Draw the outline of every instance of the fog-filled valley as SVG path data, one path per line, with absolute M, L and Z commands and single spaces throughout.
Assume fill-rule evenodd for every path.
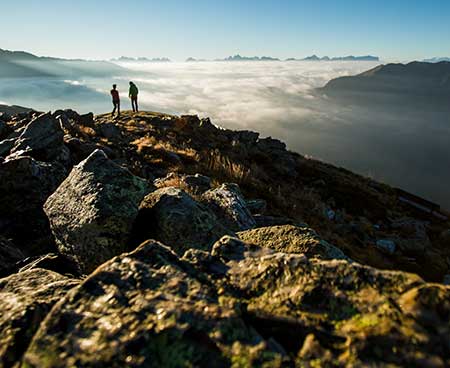
M 444 105 L 412 104 L 388 95 L 369 101 L 347 96 L 341 98 L 331 97 L 321 88 L 334 78 L 362 73 L 377 66 L 376 62 L 299 62 L 202 62 L 180 63 L 99 63 L 47 61 L 21 63 L 29 71 L 20 78 L 8 78 L 2 75 L 0 86 L 0 104 L 16 104 L 44 111 L 69 108 L 84 112 L 104 113 L 112 109 L 109 93 L 112 84 L 116 83 L 121 94 L 123 110 L 131 108 L 127 97 L 128 81 L 132 80 L 139 86 L 140 109 L 177 114 L 197 114 L 203 117 L 208 116 L 217 125 L 233 129 L 248 129 L 286 141 L 291 150 L 334 164 L 412 192 L 450 208 L 450 198 L 448 192 L 450 153 L 450 108 Z

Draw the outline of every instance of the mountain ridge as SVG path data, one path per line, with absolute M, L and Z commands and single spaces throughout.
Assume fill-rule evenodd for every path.
M 252 367 L 380 365 L 419 366 L 428 361 L 439 367 L 448 365 L 450 295 L 449 256 L 450 222 L 402 201 L 395 189 L 340 168 L 290 152 L 281 140 L 260 137 L 257 132 L 224 129 L 194 115 L 177 116 L 153 112 L 122 112 L 122 116 L 79 114 L 71 109 L 46 113 L 32 112 L 0 117 L 0 307 L 0 364 L 7 366 L 43 367 L 101 366 L 117 368 L 125 366 L 178 366 Z

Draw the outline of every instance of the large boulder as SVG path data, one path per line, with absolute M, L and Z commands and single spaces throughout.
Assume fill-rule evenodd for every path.
M 14 157 L 26 155 L 41 161 L 49 162 L 54 160 L 63 161 L 67 163 L 68 159 L 68 151 L 64 144 L 63 138 L 64 134 L 59 122 L 49 113 L 41 115 L 30 122 L 23 131 L 17 140 L 11 152 Z
M 237 233 L 238 237 L 245 242 L 267 248 L 286 253 L 303 253 L 309 257 L 316 257 L 326 259 L 345 259 L 349 260 L 341 250 L 322 239 L 318 235 L 315 231 L 306 226 L 301 226 L 286 225 L 282 226 L 277 226 L 260 228 Z
M 51 164 L 37 161 L 30 157 L 20 157 L 16 159 L 9 159 L 0 164 L 0 232 L 6 236 L 12 238 L 15 244 L 28 255 L 37 255 L 55 251 L 54 242 L 51 234 L 47 217 L 42 208 L 49 195 L 53 193 L 66 176 L 66 169 L 57 163 Z
M 54 307 L 36 334 L 24 357 L 24 366 L 29 367 L 170 367 L 219 367 L 242 366 L 277 366 L 281 366 L 281 357 L 258 334 L 254 329 L 248 327 L 241 317 L 238 304 L 233 300 L 220 297 L 211 285 L 204 283 L 187 262 L 181 260 L 168 248 L 153 240 L 141 245 L 136 251 L 116 257 L 100 267 Z
M 215 189 L 210 190 L 203 194 L 202 199 L 216 214 L 224 224 L 234 231 L 241 231 L 250 229 L 255 227 L 256 223 L 250 212 L 237 184 L 227 183 Z
M 69 290 L 78 284 L 78 281 L 68 278 L 57 273 L 41 269 L 36 269 L 15 274 L 0 280 L 0 367 L 11 367 L 20 361 L 23 354 L 26 350 L 34 334 L 47 314 L 55 303 L 61 299 Z
M 205 206 L 197 202 L 188 194 L 180 189 L 172 187 L 168 187 L 159 189 L 147 196 L 141 204 L 138 218 L 136 222 L 135 235 L 135 244 L 148 239 L 156 239 L 166 244 L 169 244 L 175 252 L 181 255 L 189 248 L 209 249 L 216 241 L 226 234 L 232 234 L 232 232 L 222 225 L 214 214 Z
M 127 170 L 117 165 L 106 156 L 103 151 L 96 150 L 85 160 L 75 167 L 67 178 L 45 203 L 44 209 L 49 219 L 51 228 L 56 240 L 59 251 L 75 260 L 79 266 L 81 271 L 88 273 L 107 260 L 127 250 L 127 241 L 138 211 L 139 204 L 148 191 L 148 185 L 144 180 L 134 176 Z
M 442 367 L 449 366 L 450 328 L 448 321 L 450 310 L 450 287 L 425 283 L 416 275 L 393 271 L 383 271 L 342 260 L 328 260 L 310 259 L 302 254 L 287 254 L 247 244 L 237 239 L 226 237 L 214 245 L 211 258 L 204 257 L 197 267 L 221 280 L 226 280 L 227 287 L 234 293 L 244 297 L 246 305 L 246 322 L 253 326 L 264 336 L 272 336 L 295 360 L 295 366 L 411 366 Z M 218 263 L 217 258 L 221 260 L 222 266 Z

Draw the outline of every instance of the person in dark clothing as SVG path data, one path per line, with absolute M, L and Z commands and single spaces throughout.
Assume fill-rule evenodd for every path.
M 134 83 L 130 81 L 129 96 L 129 97 L 131 100 L 131 101 L 133 112 L 138 112 L 138 92 L 139 92 L 137 87 Z
M 112 115 L 114 115 L 117 108 L 117 116 L 120 116 L 120 98 L 119 93 L 117 89 L 117 85 L 115 84 L 114 83 L 113 88 L 110 92 L 112 97 L 112 101 L 114 108 L 112 112 Z

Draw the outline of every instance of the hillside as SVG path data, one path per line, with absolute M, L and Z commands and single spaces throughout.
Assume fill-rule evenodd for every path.
M 124 69 L 115 64 L 103 61 L 90 61 L 78 59 L 65 59 L 49 57 L 39 57 L 27 52 L 19 51 L 11 51 L 0 49 L 0 78 L 25 78 L 48 77 L 66 78 L 89 77 L 111 77 L 111 75 L 119 75 L 124 72 Z
M 341 77 L 330 81 L 321 91 L 333 97 L 365 99 L 369 101 L 375 97 L 387 101 L 391 100 L 394 104 L 398 102 L 398 98 L 402 98 L 411 101 L 420 101 L 433 105 L 444 103 L 450 98 L 450 62 L 429 63 L 419 62 L 413 62 L 408 64 L 390 64 L 378 66 L 371 70 L 355 76 Z
M 124 113 L 119 119 L 106 115 L 80 115 L 71 109 L 44 114 L 35 112 L 0 116 L 0 278 L 0 366 L 9 367 L 229 367 L 304 367 L 417 366 L 444 367 L 450 365 L 450 285 L 450 232 L 450 222 L 439 206 L 341 168 L 307 158 L 286 149 L 286 144 L 274 138 L 261 138 L 257 132 L 225 130 L 195 116 L 175 116 L 151 112 Z

